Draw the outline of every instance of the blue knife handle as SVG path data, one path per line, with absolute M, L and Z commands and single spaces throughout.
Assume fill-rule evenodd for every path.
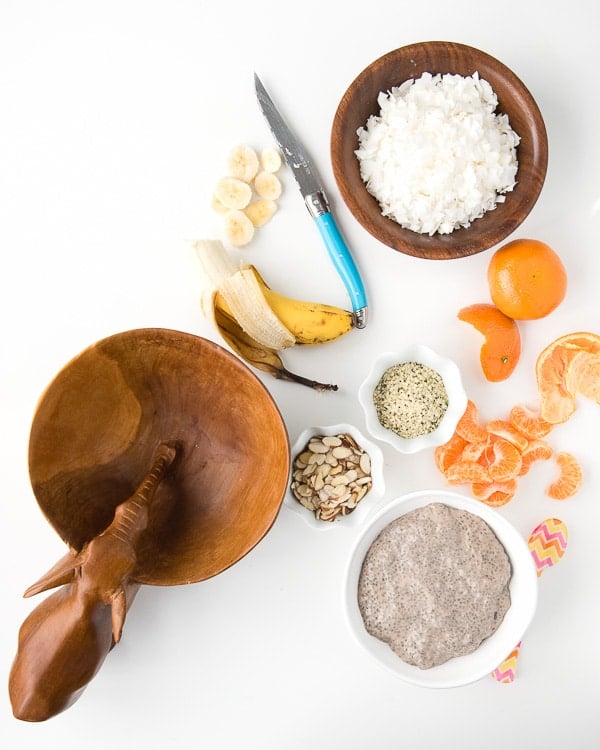
M 327 212 L 314 218 L 330 257 L 344 284 L 351 300 L 353 312 L 358 313 L 355 317 L 357 327 L 361 328 L 365 326 L 367 302 L 364 287 L 359 272 L 331 213 Z

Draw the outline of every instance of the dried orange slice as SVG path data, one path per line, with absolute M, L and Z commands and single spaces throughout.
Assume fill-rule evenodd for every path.
M 536 412 L 523 405 L 516 405 L 510 410 L 509 417 L 509 421 L 515 429 L 528 439 L 537 439 L 542 438 L 548 435 L 554 426 L 551 423 L 547 422 L 540 417 L 538 412 Z
M 519 472 L 519 476 L 523 476 L 527 473 L 534 462 L 540 460 L 548 460 L 553 456 L 553 451 L 549 444 L 542 439 L 535 439 L 530 441 L 526 449 L 522 452 L 521 457 L 522 461 L 521 468 Z
M 547 495 L 553 499 L 559 500 L 563 500 L 568 498 L 575 494 L 580 488 L 583 478 L 582 470 L 576 458 L 571 453 L 562 452 L 556 454 L 555 458 L 558 464 L 560 471 L 559 477 L 553 482 L 549 486 L 546 491 Z
M 521 352 L 521 340 L 520 333 L 517 323 L 492 304 L 480 303 L 461 308 L 458 313 L 458 318 L 474 326 L 478 331 L 484 335 L 485 340 L 480 350 L 480 361 L 483 372 L 488 381 L 495 382 L 504 380 L 511 375 L 519 360 Z

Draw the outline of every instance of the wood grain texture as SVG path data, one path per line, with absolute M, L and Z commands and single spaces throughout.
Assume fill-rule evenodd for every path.
M 144 476 L 160 443 L 178 445 L 177 465 L 161 483 L 156 494 L 168 495 L 155 504 L 162 516 L 152 519 L 137 548 L 138 562 L 131 579 L 141 584 L 172 585 L 204 580 L 226 569 L 253 548 L 270 528 L 278 514 L 285 493 L 289 471 L 289 440 L 280 412 L 266 388 L 244 363 L 213 342 L 185 333 L 161 329 L 142 329 L 116 334 L 93 345 L 72 360 L 51 383 L 41 399 L 32 424 L 29 451 L 29 469 L 33 490 L 44 515 L 66 543 L 78 552 L 112 522 L 116 506 L 130 496 Z
M 483 51 L 465 45 L 442 41 L 432 41 L 405 46 L 383 55 L 361 72 L 343 95 L 334 117 L 330 145 L 333 171 L 338 188 L 348 208 L 363 227 L 378 240 L 396 250 L 416 257 L 441 260 L 468 256 L 490 248 L 504 239 L 522 223 L 537 201 L 545 179 L 548 159 L 547 135 L 542 115 L 530 92 L 515 74 L 502 63 Z M 498 112 L 507 113 L 512 128 L 522 137 L 517 150 L 519 165 L 516 187 L 497 208 L 474 221 L 470 227 L 458 229 L 447 235 L 423 235 L 403 228 L 393 220 L 383 216 L 375 198 L 369 194 L 361 178 L 358 160 L 354 152 L 358 147 L 357 130 L 366 123 L 370 115 L 379 115 L 378 94 L 411 78 L 417 78 L 425 72 L 436 74 L 452 73 L 469 76 L 476 72 L 490 83 L 498 98 Z

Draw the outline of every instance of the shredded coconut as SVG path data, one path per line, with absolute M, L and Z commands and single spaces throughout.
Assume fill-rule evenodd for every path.
M 424 73 L 420 78 L 408 80 L 387 92 L 379 92 L 380 116 L 371 115 L 364 126 L 358 129 L 359 147 L 355 152 L 359 162 L 361 176 L 368 190 L 378 201 L 383 215 L 393 219 L 403 227 L 424 234 L 448 234 L 460 227 L 466 227 L 505 199 L 505 194 L 514 188 L 518 166 L 516 151 L 520 138 L 512 129 L 507 115 L 494 113 L 499 103 L 490 84 L 476 73 L 468 77 L 455 74 L 438 74 Z

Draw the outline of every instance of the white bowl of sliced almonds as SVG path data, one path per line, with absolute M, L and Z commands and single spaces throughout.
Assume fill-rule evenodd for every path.
M 367 438 L 355 427 L 346 423 L 325 426 L 316 426 L 304 429 L 298 436 L 291 449 L 291 467 L 289 487 L 283 504 L 313 527 L 317 529 L 329 529 L 337 525 L 356 526 L 370 514 L 384 494 L 383 456 L 379 447 Z

